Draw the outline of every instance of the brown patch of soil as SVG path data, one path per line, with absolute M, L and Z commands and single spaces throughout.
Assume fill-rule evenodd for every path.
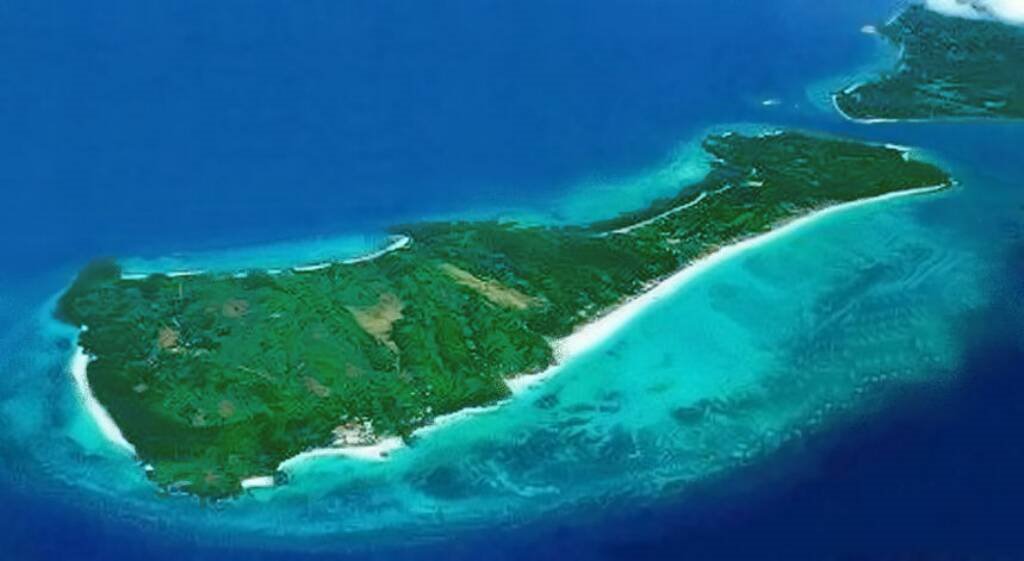
M 178 346 L 180 335 L 178 331 L 170 327 L 165 326 L 159 329 L 157 342 L 161 350 L 171 351 L 173 352 L 178 350 Z
M 321 398 L 325 398 L 329 396 L 331 392 L 330 388 L 323 385 L 320 381 L 313 377 L 307 376 L 304 381 L 307 389 L 315 395 Z
M 250 309 L 250 305 L 248 301 L 243 299 L 230 299 L 224 303 L 221 310 L 223 315 L 230 318 L 241 318 L 248 314 Z
M 496 281 L 479 278 L 470 273 L 451 264 L 441 264 L 441 269 L 459 284 L 467 287 L 477 292 L 493 303 L 504 307 L 521 310 L 529 307 L 537 303 L 536 299 L 527 295 L 516 289 L 504 285 Z
M 396 353 L 398 353 L 398 347 L 390 338 L 393 324 L 403 317 L 402 312 L 404 304 L 397 296 L 391 293 L 384 293 L 379 296 L 376 304 L 362 307 L 348 306 L 348 309 L 362 329 Z

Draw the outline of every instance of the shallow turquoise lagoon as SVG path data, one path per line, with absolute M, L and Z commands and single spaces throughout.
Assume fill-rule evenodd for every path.
M 265 14 L 227 11 L 211 15 L 205 4 L 185 11 L 216 29 L 241 33 L 237 45 L 197 44 L 197 53 L 170 50 L 181 38 L 159 35 L 117 60 L 110 85 L 139 101 L 129 107 L 83 73 L 67 88 L 54 88 L 59 65 L 9 59 L 36 71 L 4 94 L 41 103 L 14 120 L 3 184 L 29 192 L 0 210 L 9 212 L 0 305 L 0 489 L 38 512 L 2 511 L 12 525 L 25 516 L 31 548 L 50 534 L 51 519 L 71 528 L 86 520 L 111 531 L 95 543 L 97 556 L 135 542 L 138 552 L 184 547 L 309 549 L 387 545 L 493 534 L 499 527 L 546 528 L 689 501 L 689 494 L 762 467 L 821 431 L 853 438 L 867 419 L 883 417 L 898 397 L 928 407 L 962 391 L 966 346 L 989 336 L 986 313 L 1003 308 L 1019 316 L 1019 303 L 1000 301 L 1018 279 L 1005 272 L 1024 238 L 1024 187 L 1020 164 L 1021 126 L 979 123 L 863 126 L 846 123 L 831 111 L 824 93 L 893 54 L 858 29 L 890 14 L 896 3 L 886 0 L 830 4 L 798 0 L 764 3 L 718 0 L 687 3 L 593 3 L 582 18 L 578 2 L 535 3 L 501 14 L 480 11 L 481 2 L 451 2 L 445 10 L 391 6 L 395 17 L 381 23 L 375 2 L 349 19 L 283 9 L 297 20 L 293 59 L 262 38 Z M 706 168 L 695 141 L 709 128 L 736 121 L 802 128 L 917 147 L 952 170 L 959 184 L 950 191 L 869 205 L 825 218 L 714 267 L 647 311 L 605 343 L 561 368 L 558 375 L 504 403 L 434 428 L 382 463 L 330 458 L 289 466 L 287 484 L 214 505 L 158 494 L 135 461 L 103 438 L 78 401 L 67 369 L 75 333 L 50 319 L 53 300 L 85 260 L 102 252 L 123 255 L 130 271 L 281 268 L 355 257 L 388 243 L 383 226 L 409 219 L 460 217 L 576 223 L 640 206 L 701 175 Z M 80 56 L 101 56 L 77 44 L 111 36 L 139 39 L 134 17 L 152 18 L 156 29 L 176 14 L 131 12 L 121 18 L 67 18 L 60 34 Z M 468 44 L 482 50 L 424 91 L 407 86 L 413 69 L 437 67 Z M 148 80 L 154 54 L 186 65 L 190 72 L 166 83 Z M 434 19 L 482 23 L 446 29 L 452 37 L 434 46 Z M 539 33 L 502 35 L 508 21 Z M 267 66 L 248 66 L 248 47 L 256 48 Z M 89 543 L 92 525 L 65 539 Z M 380 28 L 405 30 L 384 46 Z M 55 35 L 32 32 L 15 39 L 28 43 Z M 239 99 L 239 80 L 253 93 Z M 813 458 L 793 469 L 815 470 Z
M 475 525 L 517 524 L 586 511 L 588 505 L 647 504 L 675 496 L 690 483 L 711 480 L 820 428 L 848 422 L 881 408 L 894 392 L 930 392 L 937 386 L 953 386 L 962 351 L 957 325 L 989 301 L 988 246 L 958 232 L 958 223 L 933 224 L 927 217 L 955 213 L 965 221 L 987 204 L 972 182 L 954 190 L 865 206 L 824 218 L 715 267 L 649 309 L 603 345 L 566 364 L 556 376 L 503 403 L 432 428 L 383 463 L 324 457 L 288 467 L 288 485 L 253 491 L 238 500 L 198 509 L 192 498 L 158 496 L 135 461 L 105 440 L 79 406 L 67 373 L 71 332 L 54 324 L 40 308 L 35 323 L 5 340 L 5 359 L 24 383 L 11 385 L 0 404 L 5 431 L 4 462 L 17 462 L 52 486 L 88 490 L 78 495 L 84 505 L 107 504 L 103 511 L 128 516 L 142 524 L 204 534 L 229 528 L 250 531 L 270 541 L 300 534 L 328 541 L 385 536 L 401 528 L 402 535 L 428 537 Z

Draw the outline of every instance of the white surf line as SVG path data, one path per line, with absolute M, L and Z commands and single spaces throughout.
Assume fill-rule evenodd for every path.
M 286 471 L 305 461 L 312 459 L 324 457 L 345 457 L 353 459 L 368 461 L 385 461 L 392 452 L 404 447 L 404 443 L 401 437 L 387 437 L 366 445 L 330 447 L 317 448 L 300 453 L 285 460 L 279 464 L 277 471 Z
M 976 123 L 995 122 L 1018 123 L 1024 121 L 1022 117 L 1003 116 L 991 114 L 982 114 L 971 116 L 946 116 L 942 115 L 926 118 L 858 118 L 850 116 L 839 107 L 837 99 L 838 93 L 831 95 L 833 108 L 844 119 L 853 123 L 869 125 L 874 124 L 891 124 L 902 123 L 919 124 L 942 123 Z M 846 93 L 852 86 L 842 92 Z M 857 84 L 858 87 L 864 84 Z
M 386 254 L 403 248 L 409 245 L 412 241 L 409 236 L 402 235 L 396 237 L 395 241 L 379 251 L 368 254 L 364 256 L 339 261 L 344 264 L 353 264 L 373 260 Z
M 685 266 L 682 270 L 653 285 L 650 289 L 579 328 L 570 335 L 553 343 L 555 364 L 541 372 L 517 376 L 504 380 L 514 397 L 554 376 L 571 361 L 605 342 L 649 307 L 661 301 L 707 270 L 742 253 L 768 243 L 832 214 L 866 205 L 902 197 L 928 193 L 948 188 L 951 184 L 942 184 L 890 193 L 840 204 L 806 214 L 768 232 L 748 238 L 722 248 Z M 305 461 L 323 457 L 343 457 L 366 461 L 387 461 L 393 451 L 406 447 L 401 437 L 386 437 L 368 445 L 316 448 L 286 459 L 278 466 L 277 471 L 286 471 Z M 135 449 L 123 436 L 116 424 L 89 389 L 86 372 L 89 358 L 79 345 L 72 360 L 71 369 L 83 403 L 105 437 L 111 442 L 135 455 Z M 454 422 L 499 408 L 506 400 L 487 406 L 468 408 L 435 418 L 431 423 L 414 431 L 415 436 L 424 436 Z M 244 489 L 274 487 L 274 478 L 271 474 L 246 478 L 241 483 Z M 369 256 L 350 261 L 364 261 L 408 245 L 412 239 L 403 236 L 386 248 Z M 686 204 L 696 204 L 697 200 Z
M 403 248 L 407 246 L 411 243 L 411 238 L 403 235 L 394 237 L 392 243 L 378 251 L 362 256 L 339 261 L 337 263 L 346 264 L 352 264 L 369 261 L 380 257 L 386 254 Z M 333 263 L 329 261 L 306 266 L 292 267 L 292 270 L 296 272 L 309 272 L 324 269 L 330 267 Z
M 387 460 L 391 453 L 406 446 L 401 437 L 388 437 L 366 445 L 337 447 L 325 447 L 308 450 L 286 459 L 277 466 L 275 472 L 289 472 L 303 463 L 321 458 L 334 457 L 342 457 L 361 461 L 380 462 Z M 275 479 L 273 475 L 248 477 L 241 482 L 243 489 L 269 488 L 275 486 Z
M 768 232 L 748 238 L 722 248 L 688 265 L 678 272 L 653 285 L 650 289 L 577 329 L 574 333 L 553 343 L 555 364 L 537 373 L 520 375 L 504 380 L 512 395 L 508 398 L 491 405 L 467 408 L 435 418 L 431 423 L 414 431 L 412 435 L 422 437 L 461 420 L 496 410 L 510 400 L 556 375 L 572 360 L 601 345 L 651 306 L 669 297 L 689 282 L 719 264 L 750 250 L 771 242 L 830 215 L 866 205 L 902 197 L 928 193 L 948 188 L 948 183 L 895 192 L 836 205 L 801 216 Z M 404 441 L 398 437 L 388 437 L 370 445 L 351 447 L 329 447 L 310 450 L 284 460 L 278 467 L 278 471 L 286 471 L 305 461 L 323 457 L 341 457 L 369 461 L 387 461 L 392 453 L 404 447 Z M 248 488 L 272 486 L 273 477 L 263 476 L 245 480 L 252 482 Z
M 330 262 L 317 263 L 317 264 L 301 266 L 292 267 L 292 270 L 296 272 L 310 272 L 320 270 L 327 268 L 331 266 Z
M 269 476 L 263 476 L 253 477 L 242 480 L 240 484 L 243 489 L 264 488 L 273 487 L 275 484 L 275 477 L 271 475 Z
M 393 251 L 401 249 L 411 244 L 411 238 L 403 235 L 393 237 L 392 243 L 377 251 L 358 257 L 335 261 L 326 261 L 309 265 L 297 266 L 289 268 L 295 272 L 309 272 L 327 268 L 336 263 L 351 264 L 373 260 Z M 169 277 L 173 278 L 195 276 L 208 273 L 204 270 L 183 270 L 163 273 L 155 272 L 122 272 L 121 279 L 126 280 L 141 280 L 155 274 L 164 274 Z M 267 274 L 274 275 L 281 274 L 285 270 L 278 268 L 269 268 L 264 270 Z M 240 271 L 231 275 L 237 278 L 243 278 L 248 275 L 248 271 Z
M 608 313 L 582 326 L 569 336 L 554 342 L 555 364 L 547 369 L 538 373 L 518 376 L 505 380 L 513 394 L 518 394 L 557 374 L 566 363 L 605 342 L 649 307 L 669 297 L 689 282 L 716 265 L 789 234 L 805 226 L 837 213 L 867 205 L 903 197 L 928 193 L 948 188 L 948 183 L 895 192 L 840 204 L 806 214 L 768 232 L 754 236 L 726 246 L 688 265 L 678 272 L 653 285 L 649 290 L 613 309 Z
M 985 117 L 947 117 L 925 118 L 901 118 L 897 119 L 889 118 L 857 118 L 851 116 L 841 109 L 838 103 L 838 97 L 839 93 L 834 93 L 831 97 L 833 106 L 837 113 L 847 121 L 859 124 L 881 124 L 904 123 L 918 123 L 967 121 L 978 120 L 985 120 Z M 840 93 L 848 94 L 860 86 L 864 85 L 864 82 L 849 86 Z
M 182 270 L 180 271 L 172 271 L 164 273 L 156 272 L 126 272 L 122 271 L 120 278 L 123 280 L 142 280 L 157 274 L 163 274 L 171 278 L 175 278 L 195 276 L 201 275 L 207 272 L 204 270 Z
M 79 400 L 102 434 L 107 440 L 119 448 L 135 456 L 136 452 L 134 446 L 125 439 L 119 428 L 106 410 L 95 397 L 92 391 L 88 380 L 87 371 L 88 364 L 92 359 L 81 346 L 76 344 L 76 349 L 71 361 L 69 369 L 76 386 Z
M 106 410 L 95 397 L 89 385 L 87 373 L 88 364 L 91 359 L 81 346 L 76 346 L 76 351 L 72 358 L 69 368 L 77 388 L 80 401 L 101 432 L 109 442 L 135 456 L 136 452 L 134 446 L 125 439 L 119 428 Z M 304 458 L 328 455 L 348 457 L 365 460 L 384 460 L 391 451 L 405 446 L 400 437 L 383 439 L 370 445 L 349 447 L 317 449 L 301 454 L 286 461 L 294 461 Z M 405 247 L 411 243 L 409 236 L 399 236 L 391 244 L 379 251 L 357 258 L 341 261 L 346 264 L 368 261 Z M 273 486 L 273 476 L 256 476 L 243 480 L 243 489 Z M 168 273 L 168 276 L 177 277 L 197 275 L 204 272 L 190 270 Z M 150 275 L 122 274 L 122 278 L 145 278 Z M 268 274 L 278 274 L 283 271 L 277 269 L 268 269 Z M 80 331 L 84 331 L 88 328 L 84 325 Z
M 465 419 L 497 410 L 505 400 L 490 405 L 473 407 L 466 408 L 437 417 L 428 424 L 414 430 L 412 434 L 416 437 L 424 437 L 443 427 L 453 424 Z
M 896 144 L 888 143 L 884 145 L 887 148 L 900 152 L 901 156 L 904 161 L 910 161 L 913 150 L 911 147 Z
M 279 464 L 277 471 L 289 471 L 304 462 L 318 458 L 331 457 L 342 457 L 364 461 L 381 462 L 389 459 L 390 454 L 406 446 L 401 437 L 387 437 L 370 444 L 355 446 L 330 446 L 308 450 L 285 460 Z M 412 432 L 412 437 L 424 437 L 441 428 L 471 417 L 497 410 L 505 400 L 491 405 L 467 408 L 436 417 L 428 424 L 418 428 Z M 247 488 L 270 487 L 274 485 L 272 476 L 261 476 L 243 480 L 243 487 Z
M 875 124 L 905 122 L 924 122 L 924 120 L 907 119 L 903 120 L 882 118 L 856 118 L 851 116 L 841 109 L 838 102 L 838 93 L 834 93 L 831 97 L 833 107 L 840 116 L 846 120 L 854 123 L 863 124 Z M 855 89 L 864 84 L 855 84 L 844 89 L 842 93 L 847 95 Z

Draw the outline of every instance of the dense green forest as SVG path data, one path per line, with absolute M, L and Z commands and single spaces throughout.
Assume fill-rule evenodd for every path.
M 898 66 L 872 82 L 851 86 L 835 95 L 836 106 L 849 117 L 861 120 L 920 120 L 950 118 L 1024 118 L 1024 29 L 994 21 L 974 20 L 941 15 L 922 6 L 912 6 L 878 31 L 901 50 Z
M 577 227 L 529 226 L 503 222 L 454 222 L 411 224 L 393 229 L 412 241 L 404 247 L 358 263 L 337 263 L 318 270 L 182 276 L 155 274 L 142 279 L 125 279 L 116 263 L 102 260 L 85 268 L 59 301 L 57 317 L 83 329 L 78 343 L 92 358 L 87 375 L 98 400 L 107 408 L 159 487 L 214 498 L 236 495 L 244 478 L 274 473 L 281 461 L 305 450 L 334 443 L 355 444 L 386 436 L 406 436 L 438 415 L 506 398 L 506 377 L 542 370 L 554 362 L 551 342 L 716 248 L 766 231 L 814 209 L 902 190 L 949 184 L 949 175 L 896 149 L 793 132 L 778 132 L 752 136 L 730 133 L 707 137 L 703 146 L 714 158 L 713 169 L 700 183 L 680 186 L 678 195 L 613 220 Z

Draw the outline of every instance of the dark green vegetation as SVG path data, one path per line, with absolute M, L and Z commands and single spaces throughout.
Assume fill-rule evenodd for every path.
M 74 325 L 86 327 L 79 344 L 94 358 L 87 371 L 92 388 L 144 461 L 154 466 L 149 476 L 162 487 L 183 490 L 209 498 L 237 494 L 242 478 L 273 473 L 281 461 L 309 448 L 387 435 L 406 436 L 438 415 L 507 397 L 506 377 L 542 369 L 552 364 L 551 340 L 569 334 L 575 327 L 719 247 L 762 232 L 817 208 L 892 192 L 950 183 L 947 174 L 932 165 L 911 160 L 895 149 L 787 132 L 755 136 L 731 134 L 708 137 L 703 145 L 717 159 L 710 174 L 698 184 L 681 188 L 680 195 L 619 219 L 586 227 L 556 228 L 489 222 L 426 223 L 394 229 L 413 240 L 407 247 L 361 263 L 333 265 L 317 271 L 176 277 L 155 274 L 144 279 L 123 279 L 115 263 L 97 263 L 85 269 L 59 302 L 58 316 Z M 701 195 L 698 204 L 678 209 Z
M 901 59 L 896 69 L 871 82 L 850 87 L 835 95 L 836 106 L 847 116 L 861 120 L 885 120 L 960 118 L 1024 118 L 1024 29 L 992 21 L 972 20 L 941 15 L 920 6 L 913 6 L 879 30 L 882 35 L 901 49 Z

